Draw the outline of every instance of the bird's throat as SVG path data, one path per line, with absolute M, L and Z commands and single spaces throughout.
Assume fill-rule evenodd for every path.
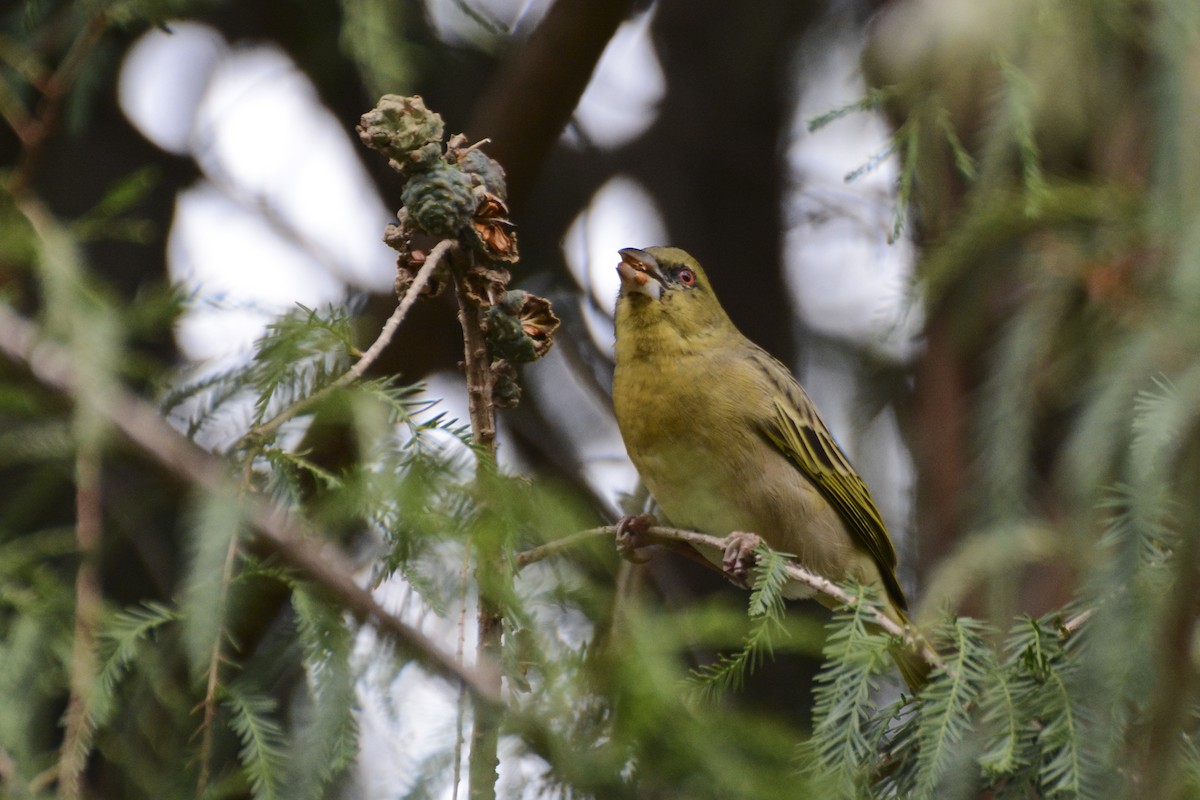
M 684 334 L 673 321 L 662 301 L 638 294 L 622 296 L 617 306 L 615 355 L 617 363 L 681 357 L 698 351 L 698 343 L 691 337 Z

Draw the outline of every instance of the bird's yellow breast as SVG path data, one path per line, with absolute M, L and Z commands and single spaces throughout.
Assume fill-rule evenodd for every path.
M 862 554 L 853 546 L 842 519 L 817 490 L 763 434 L 777 389 L 750 354 L 754 348 L 743 336 L 704 339 L 681 337 L 669 326 L 651 319 L 619 319 L 613 399 L 615 413 L 630 459 L 669 523 L 723 537 L 734 530 L 759 533 L 773 548 L 799 556 L 809 567 L 837 575 L 855 574 Z
M 768 527 L 776 527 L 777 519 L 771 508 L 771 492 L 779 496 L 779 488 L 770 485 L 785 480 L 790 494 L 805 482 L 761 434 L 755 416 L 766 412 L 758 406 L 767 392 L 761 378 L 736 349 L 713 342 L 680 342 L 669 335 L 656 337 L 654 347 L 638 349 L 636 342 L 618 354 L 614 383 L 615 414 L 630 457 L 659 506 L 673 524 L 721 535 L 737 530 L 755 531 L 772 541 Z

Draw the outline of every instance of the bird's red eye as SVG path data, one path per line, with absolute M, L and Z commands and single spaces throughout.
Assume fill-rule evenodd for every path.
M 696 282 L 696 277 L 694 272 L 687 268 L 682 268 L 678 274 L 678 278 L 679 282 L 688 287 L 694 286 Z

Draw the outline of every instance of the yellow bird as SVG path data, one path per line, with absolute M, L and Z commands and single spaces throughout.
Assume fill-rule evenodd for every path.
M 621 289 L 616 308 L 616 361 L 613 395 L 616 418 L 629 456 L 660 509 L 673 525 L 728 538 L 722 568 L 737 580 L 744 580 L 760 537 L 774 549 L 795 555 L 800 565 L 836 581 L 851 579 L 879 589 L 887 615 L 906 625 L 906 599 L 896 576 L 897 554 L 867 486 L 844 455 L 807 395 L 786 367 L 740 333 L 721 306 L 700 264 L 683 250 L 667 247 L 620 250 Z M 894 654 L 907 683 L 915 690 L 928 670 L 917 656 L 897 650 Z M 618 545 L 626 555 L 636 544 L 639 520 L 626 520 L 619 527 Z M 806 586 L 792 585 L 787 593 L 791 597 L 813 596 Z

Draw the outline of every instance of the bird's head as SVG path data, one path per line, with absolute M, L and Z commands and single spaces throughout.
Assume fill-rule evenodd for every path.
M 670 247 L 651 247 L 644 249 L 625 248 L 619 251 L 622 261 L 616 266 L 621 282 L 617 313 L 617 333 L 620 338 L 623 328 L 655 328 L 664 324 L 681 337 L 688 339 L 732 328 L 732 324 L 721 306 L 703 269 L 693 257 L 681 249 Z

